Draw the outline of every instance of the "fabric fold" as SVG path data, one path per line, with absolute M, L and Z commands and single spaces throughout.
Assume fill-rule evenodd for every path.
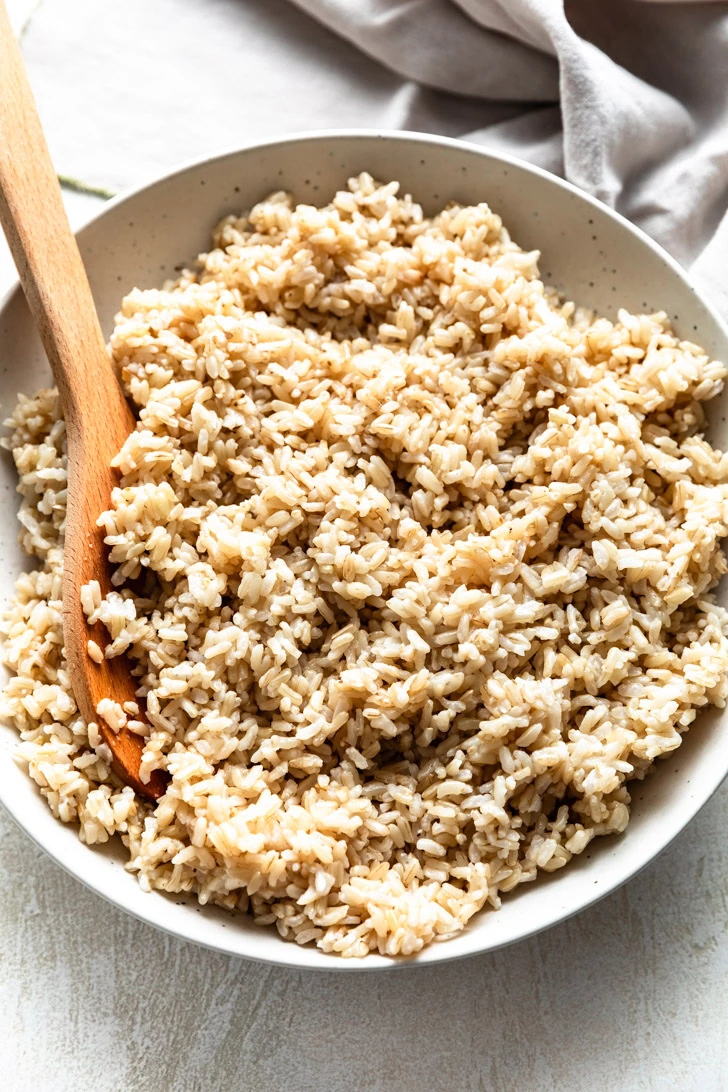
M 39 7 L 23 39 L 34 88 L 59 173 L 98 186 L 119 188 L 163 172 L 180 161 L 283 133 L 320 128 L 405 128 L 470 139 L 497 152 L 519 156 L 562 175 L 639 224 L 687 266 L 703 255 L 701 277 L 721 249 L 710 243 L 728 208 L 728 3 L 655 0 L 364 0 L 177 0 L 128 0 L 100 5 L 94 0 L 57 0 Z

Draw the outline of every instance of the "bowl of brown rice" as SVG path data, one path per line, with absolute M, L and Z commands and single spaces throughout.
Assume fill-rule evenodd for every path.
M 78 235 L 111 356 L 138 422 L 115 461 L 120 481 L 100 519 L 115 569 L 114 592 L 85 587 L 83 607 L 110 635 L 105 655 L 130 658 L 149 717 L 101 702 L 98 717 L 144 736 L 142 777 L 164 771 L 168 791 L 153 805 L 116 780 L 97 723 L 85 724 L 76 710 L 63 651 L 60 594 L 65 506 L 65 429 L 45 361 L 19 287 L 0 306 L 0 393 L 4 417 L 0 800 L 33 840 L 83 883 L 143 921 L 215 950 L 297 967 L 363 969 L 433 962 L 491 950 L 535 933 L 589 906 L 647 865 L 687 824 L 728 773 L 728 636 L 722 543 L 728 532 L 727 330 L 673 259 L 614 212 L 545 172 L 458 141 L 408 133 L 334 132 L 287 137 L 192 164 L 112 202 Z

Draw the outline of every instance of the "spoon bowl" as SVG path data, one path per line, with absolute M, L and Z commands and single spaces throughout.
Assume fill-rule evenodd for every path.
M 0 219 L 17 267 L 20 279 L 59 391 L 67 436 L 68 505 L 65 532 L 63 588 L 63 627 L 66 656 L 76 704 L 86 723 L 97 722 L 101 736 L 111 752 L 113 768 L 120 778 L 144 796 L 155 800 L 164 792 L 164 780 L 158 771 L 146 782 L 139 777 L 143 739 L 125 727 L 115 732 L 98 713 L 99 703 L 105 699 L 122 705 L 139 701 L 129 663 L 123 658 L 93 660 L 88 651 L 91 640 L 103 651 L 108 642 L 102 625 L 89 626 L 81 604 L 81 588 L 95 580 L 104 596 L 111 588 L 111 573 L 98 517 L 109 505 L 111 492 L 118 479 L 110 464 L 135 426 L 133 414 L 112 371 L 84 266 L 67 218 L 24 66 L 3 4 L 0 0 Z

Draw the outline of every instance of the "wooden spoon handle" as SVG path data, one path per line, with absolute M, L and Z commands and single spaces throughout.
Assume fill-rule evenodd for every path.
M 118 479 L 110 464 L 134 426 L 134 419 L 110 364 L 85 269 L 64 209 L 60 188 L 54 171 L 21 56 L 4 5 L 0 0 L 0 219 L 16 263 L 21 283 L 58 387 L 67 433 L 68 463 L 68 501 L 65 538 L 63 592 L 64 642 L 74 696 L 85 721 L 98 720 L 95 709 L 103 696 L 122 703 L 135 698 L 135 685 L 127 661 L 116 658 L 95 666 L 86 654 L 90 636 L 103 646 L 107 641 L 100 625 L 89 629 L 80 603 L 80 589 L 89 580 L 98 579 L 103 595 L 111 588 L 110 573 L 102 532 L 95 526 L 99 514 L 109 506 L 111 491 Z M 139 781 L 139 765 L 143 744 L 139 736 L 125 729 L 115 734 L 102 720 L 98 726 L 112 753 L 117 774 L 146 796 L 159 797 L 165 784 L 159 775 L 146 785 Z
M 90 349 L 107 359 L 104 343 L 84 266 L 64 209 L 60 188 L 54 171 L 21 56 L 4 5 L 0 2 L 0 216 L 31 312 L 36 323 L 61 396 L 69 428 L 78 406 L 82 406 L 90 378 L 84 368 Z M 106 377 L 118 386 L 107 363 L 102 375 L 94 375 L 94 383 L 103 383 Z

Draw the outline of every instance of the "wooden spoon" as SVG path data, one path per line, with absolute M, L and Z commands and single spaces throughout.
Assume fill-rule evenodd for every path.
M 89 628 L 79 599 L 82 586 L 95 578 L 104 596 L 111 588 L 111 572 L 102 533 L 96 519 L 109 506 L 111 490 L 119 479 L 109 464 L 135 426 L 134 418 L 110 365 L 84 266 L 65 211 L 18 45 L 12 32 L 4 3 L 0 0 L 0 219 L 16 264 L 20 280 L 57 384 L 67 432 L 68 500 L 65 535 L 63 587 L 63 632 L 70 679 L 77 706 L 86 722 L 96 721 L 113 757 L 112 766 L 120 778 L 148 799 L 157 799 L 165 790 L 165 776 L 157 770 L 146 784 L 139 777 L 143 739 L 124 727 L 116 734 L 96 712 L 102 697 L 121 703 L 136 701 L 144 718 L 143 704 L 136 696 L 136 683 L 127 660 L 120 656 L 97 665 L 88 654 L 89 638 L 104 648 L 109 638 L 101 623 Z

